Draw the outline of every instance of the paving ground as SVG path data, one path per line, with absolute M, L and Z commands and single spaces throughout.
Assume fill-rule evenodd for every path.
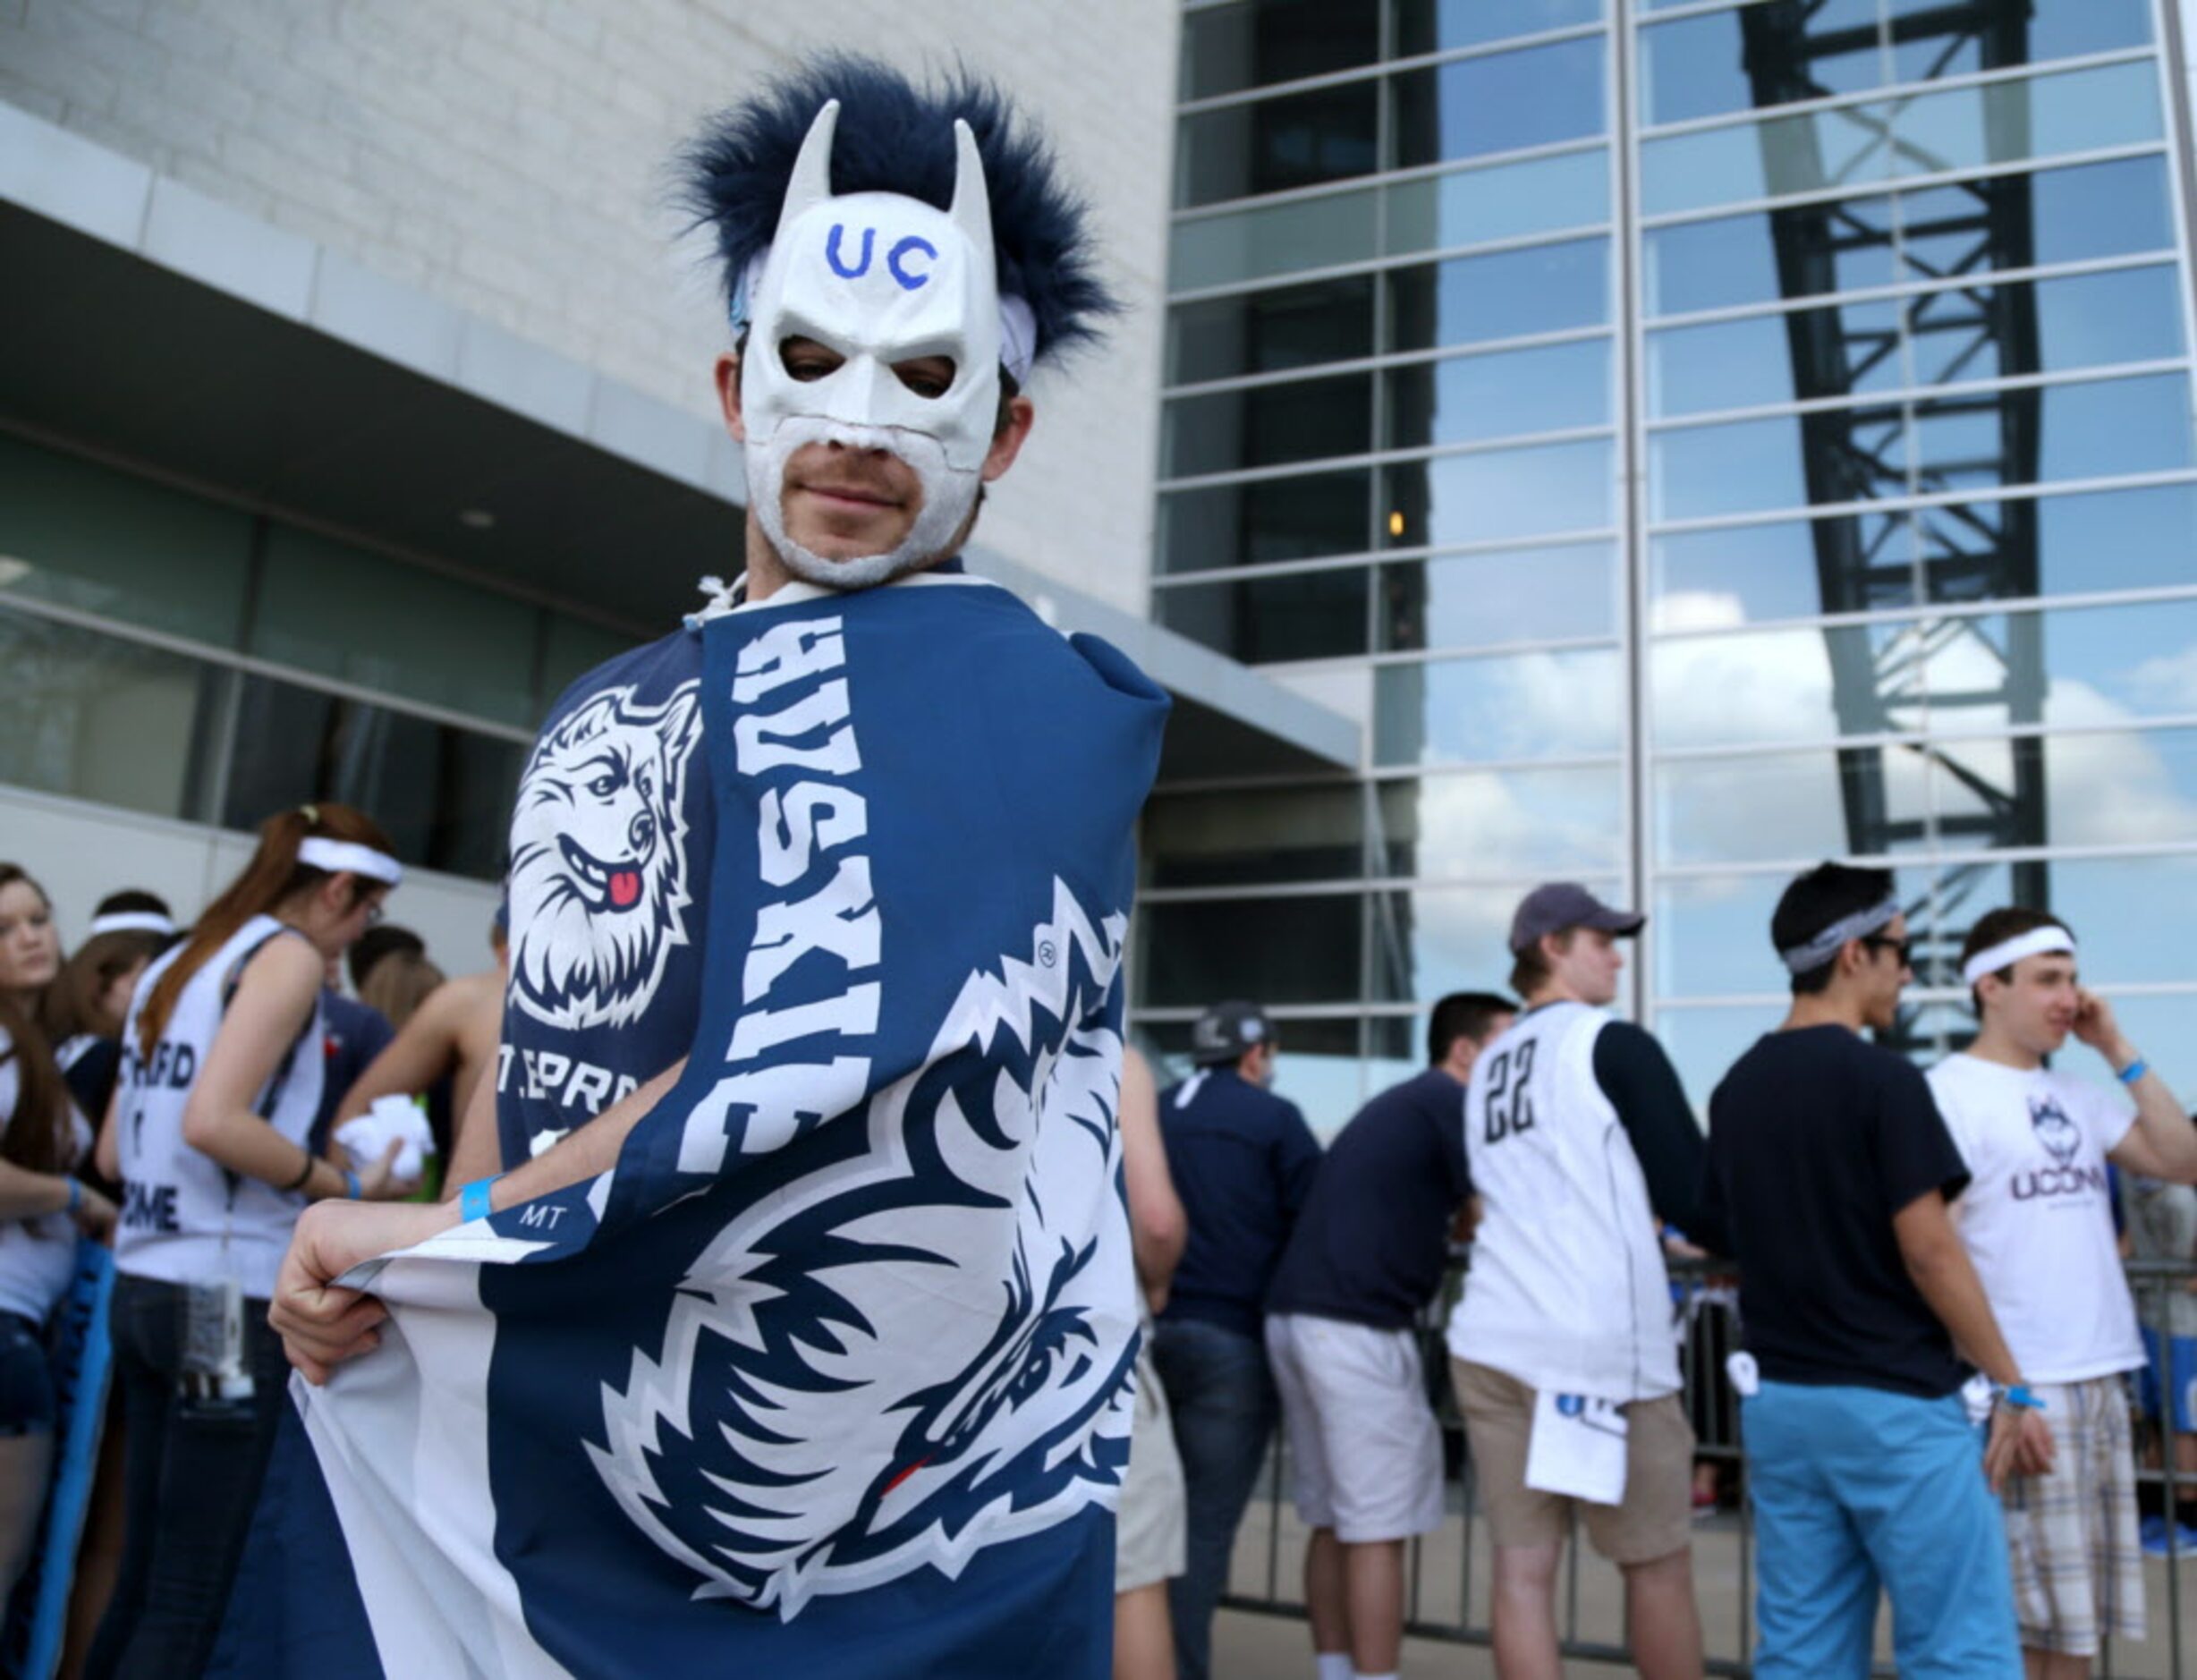
M 1421 1544 L 1417 1558 L 1415 1620 L 1454 1625 L 1486 1630 L 1489 1613 L 1489 1548 L 1484 1523 L 1475 1517 L 1470 1535 L 1455 1510 L 1448 1526 Z M 2197 1557 L 2189 1557 L 2179 1571 L 2180 1670 L 2172 1662 L 2175 1630 L 2166 1560 L 2146 1561 L 2150 1635 L 2145 1642 L 2119 1645 L 2098 1672 L 2150 1680 L 2197 1680 Z M 1737 1658 L 1752 1642 L 1751 1625 L 1743 1624 L 1743 1536 L 1737 1517 L 1726 1515 L 1695 1526 L 1696 1590 L 1710 1658 Z M 1216 1680 L 1289 1680 L 1311 1675 L 1309 1641 L 1302 1619 L 1224 1610 L 1214 1631 Z M 1277 1532 L 1262 1489 L 1240 1532 L 1230 1589 L 1234 1593 L 1262 1599 L 1300 1599 L 1303 1531 L 1285 1508 Z M 1583 1641 L 1622 1643 L 1621 1584 L 1615 1570 L 1590 1553 L 1559 1585 L 1559 1612 Z M 1417 1639 L 1408 1642 L 1402 1671 L 1405 1680 L 1480 1680 L 1495 1673 L 1486 1648 Z M 1599 1680 L 1626 1670 L 1603 1664 L 1573 1662 L 1566 1676 Z M 1879 1648 L 1888 1666 L 1888 1627 L 1879 1625 Z

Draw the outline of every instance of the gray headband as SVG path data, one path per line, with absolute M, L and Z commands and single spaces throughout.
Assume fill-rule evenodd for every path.
M 1778 955 L 1794 974 L 1806 973 L 1832 960 L 1846 942 L 1868 936 L 1886 926 L 1902 912 L 1897 898 L 1888 898 L 1875 905 L 1849 914 L 1830 924 L 1801 946 L 1780 951 Z

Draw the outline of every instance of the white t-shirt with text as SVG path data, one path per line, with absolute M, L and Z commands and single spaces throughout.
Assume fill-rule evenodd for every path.
M 2106 1157 L 2128 1133 L 2133 1118 L 2109 1093 L 2071 1076 L 2045 1069 L 2022 1070 L 1964 1054 L 1952 1055 L 1931 1070 L 1927 1077 L 1950 1133 L 1973 1177 L 1955 1207 L 1955 1222 L 2010 1350 L 2027 1380 L 2071 1383 L 2136 1368 L 2145 1362 L 2135 1311 L 2116 1248 Z

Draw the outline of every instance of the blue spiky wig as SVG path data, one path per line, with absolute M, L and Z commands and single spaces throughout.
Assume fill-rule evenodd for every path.
M 681 156 L 683 201 L 714 234 L 729 308 L 739 310 L 742 276 L 771 241 L 801 145 L 824 103 L 841 100 L 830 172 L 835 195 L 878 191 L 914 198 L 943 210 L 950 208 L 957 164 L 953 121 L 969 123 L 985 167 L 1000 293 L 1022 298 L 1035 318 L 1037 361 L 1098 337 L 1100 322 L 1121 307 L 1094 269 L 1087 205 L 1064 183 L 1049 146 L 993 84 L 962 67 L 940 85 L 920 87 L 878 60 L 836 52 L 815 56 L 710 121 Z

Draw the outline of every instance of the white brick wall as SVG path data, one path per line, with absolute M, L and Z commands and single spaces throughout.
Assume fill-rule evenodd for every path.
M 1149 546 L 1177 7 L 1170 0 L 0 0 L 0 98 L 115 148 L 235 207 L 301 233 L 702 416 L 714 415 L 708 365 L 726 337 L 714 282 L 669 206 L 668 158 L 701 117 L 810 47 L 853 46 L 908 64 L 966 63 L 1001 80 L 1045 124 L 1098 215 L 1110 277 L 1132 307 L 1105 348 L 1035 385 L 1040 422 L 1021 462 L 988 501 L 980 539 L 1035 568 L 1133 611 L 1143 609 Z

